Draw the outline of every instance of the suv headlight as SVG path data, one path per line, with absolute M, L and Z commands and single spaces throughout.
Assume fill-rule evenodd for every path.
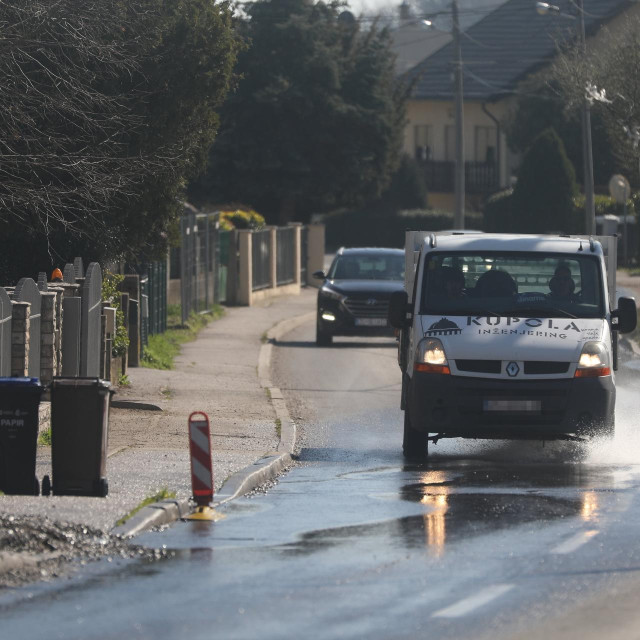
M 450 374 L 448 362 L 442 342 L 436 338 L 425 338 L 418 343 L 415 354 L 414 367 L 414 371 L 434 373 Z
M 342 302 L 346 297 L 346 296 L 324 285 L 321 289 L 323 296 L 330 298 L 339 302 Z
M 575 377 L 595 377 L 612 375 L 609 360 L 609 353 L 604 343 L 599 341 L 591 341 L 585 343 L 581 352 L 577 368 L 575 373 Z

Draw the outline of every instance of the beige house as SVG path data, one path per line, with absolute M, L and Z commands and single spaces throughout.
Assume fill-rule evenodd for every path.
M 504 124 L 514 103 L 518 87 L 527 76 L 548 64 L 556 54 L 558 41 L 576 38 L 579 21 L 576 17 L 576 3 L 572 0 L 553 0 L 560 11 L 541 16 L 536 10 L 536 3 L 531 0 L 508 0 L 461 34 L 464 92 L 464 139 L 466 206 L 468 210 L 478 210 L 489 194 L 511 185 L 520 159 L 509 150 Z M 429 206 L 454 211 L 455 134 L 454 85 L 453 81 L 454 47 L 450 41 L 404 74 L 414 84 L 408 106 L 403 151 L 419 160 L 423 168 L 429 192 Z M 606 45 L 606 40 L 631 13 L 640 14 L 640 7 L 626 0 L 584 0 L 585 24 L 588 39 Z

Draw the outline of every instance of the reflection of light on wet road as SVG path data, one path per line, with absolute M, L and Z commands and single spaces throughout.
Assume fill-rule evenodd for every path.
M 421 499 L 421 503 L 435 509 L 430 513 L 424 515 L 426 543 L 429 548 L 436 557 L 440 557 L 443 554 L 446 540 L 446 524 L 445 515 L 448 509 L 448 502 L 447 495 L 426 495 Z
M 591 522 L 598 519 L 598 495 L 592 491 L 587 491 L 582 494 L 581 518 L 586 522 Z
M 440 486 L 437 490 L 437 493 L 432 492 L 429 485 L 441 485 L 449 478 L 449 474 L 443 471 L 430 471 L 421 475 L 421 482 L 423 483 L 425 491 L 430 491 L 422 496 L 420 502 L 431 509 L 430 513 L 424 515 L 425 533 L 427 547 L 428 547 L 434 556 L 439 557 L 443 554 L 446 540 L 446 521 L 445 517 L 449 508 L 448 501 L 449 488 Z

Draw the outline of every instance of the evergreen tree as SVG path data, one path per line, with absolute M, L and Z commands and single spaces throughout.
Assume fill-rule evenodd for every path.
M 556 132 L 550 128 L 539 134 L 525 155 L 519 171 L 518 180 L 513 193 L 513 215 L 516 216 L 515 226 L 519 233 L 533 233 L 570 232 L 575 231 L 576 223 L 573 200 L 577 192 L 574 169 L 567 157 L 563 144 Z
M 304 0 L 260 0 L 246 5 L 247 18 L 237 26 L 251 46 L 239 56 L 238 69 L 242 79 L 223 109 L 220 133 L 212 149 L 209 170 L 191 190 L 200 200 L 248 202 L 272 221 L 306 220 L 311 213 L 325 211 L 338 206 L 356 205 L 381 193 L 388 184 L 399 158 L 404 117 L 404 94 L 395 80 L 389 34 L 375 26 L 363 32 L 357 24 L 340 21 L 341 3 Z

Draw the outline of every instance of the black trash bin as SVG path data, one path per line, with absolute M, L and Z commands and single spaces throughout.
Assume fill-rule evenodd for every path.
M 85 378 L 55 377 L 51 384 L 52 480 L 52 490 L 55 495 L 76 495 L 105 497 L 109 491 L 106 472 L 109 409 L 112 390 L 109 382 L 96 378 Z
M 0 490 L 6 494 L 23 495 L 40 495 L 39 484 L 36 474 L 36 457 L 39 421 L 39 404 L 44 388 L 37 378 L 0 378 Z

